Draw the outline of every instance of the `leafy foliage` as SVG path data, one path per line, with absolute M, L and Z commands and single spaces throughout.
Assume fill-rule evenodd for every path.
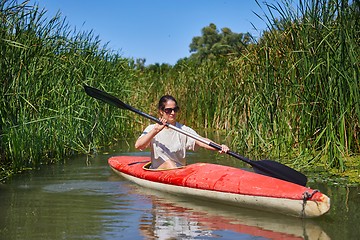
M 232 32 L 229 28 L 222 28 L 220 33 L 215 24 L 211 23 L 209 26 L 205 27 L 201 30 L 202 36 L 197 36 L 192 39 L 192 43 L 190 45 L 190 52 L 194 52 L 191 57 L 198 61 L 202 61 L 205 59 L 214 59 L 221 56 L 227 56 L 231 55 L 236 56 L 240 56 L 249 44 L 253 43 L 253 39 L 250 33 L 236 33 Z

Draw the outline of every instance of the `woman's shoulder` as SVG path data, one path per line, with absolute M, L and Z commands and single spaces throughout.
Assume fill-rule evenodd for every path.
M 149 125 L 143 130 L 143 134 L 148 132 L 152 130 L 154 128 L 155 124 L 151 124 Z
M 194 130 L 190 127 L 185 125 L 178 122 L 176 122 L 176 127 L 181 128 L 179 129 L 185 130 L 191 132 L 197 132 Z
M 151 124 L 149 125 L 144 129 L 150 129 L 154 128 L 155 124 Z
M 175 126 L 182 129 L 185 128 L 189 128 L 187 126 L 178 122 L 176 122 Z

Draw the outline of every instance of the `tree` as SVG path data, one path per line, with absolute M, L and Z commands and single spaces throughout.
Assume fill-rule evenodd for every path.
M 209 59 L 216 58 L 220 56 L 238 55 L 242 53 L 247 46 L 253 42 L 253 38 L 250 33 L 233 33 L 230 29 L 226 27 L 221 29 L 221 33 L 217 28 L 215 24 L 211 23 L 209 26 L 205 27 L 201 30 L 202 36 L 197 36 L 193 38 L 191 44 L 189 45 L 190 51 L 194 53 L 190 56 L 200 61 L 205 59 Z

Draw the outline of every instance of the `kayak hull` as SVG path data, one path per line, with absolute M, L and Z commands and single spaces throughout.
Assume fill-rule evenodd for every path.
M 147 157 L 121 156 L 111 157 L 108 161 L 110 166 L 116 173 L 133 182 L 139 185 L 147 188 L 165 192 L 172 194 L 189 196 L 218 202 L 229 205 L 246 208 L 262 210 L 293 216 L 304 218 L 311 218 L 321 216 L 330 210 L 330 199 L 325 195 L 316 190 L 305 187 L 278 179 L 231 167 L 207 163 L 201 163 L 191 164 L 185 167 L 171 170 L 149 170 L 144 167 L 151 159 Z

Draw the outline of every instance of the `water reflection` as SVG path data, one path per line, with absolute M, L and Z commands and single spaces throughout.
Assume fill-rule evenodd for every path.
M 43 166 L 39 171 L 28 172 L 12 178 L 5 184 L 0 184 L 0 239 L 37 239 L 160 239 L 159 235 L 178 239 L 296 239 L 334 239 L 358 239 L 359 234 L 360 210 L 360 187 L 346 187 L 315 183 L 310 180 L 310 187 L 325 193 L 331 198 L 332 206 L 329 214 L 315 219 L 305 220 L 257 211 L 223 206 L 218 203 L 209 203 L 192 199 L 181 198 L 140 187 L 120 177 L 112 172 L 107 163 L 108 156 L 99 155 L 95 158 L 88 160 L 84 157 L 73 159 L 64 165 Z M 204 151 L 204 154 L 198 153 L 196 161 L 205 160 L 209 153 Z M 212 158 L 207 161 L 211 162 Z
M 129 193 L 133 194 L 142 195 L 152 206 L 150 210 L 142 215 L 139 226 L 140 232 L 147 239 L 191 239 L 198 238 L 202 239 L 211 238 L 223 238 L 227 239 L 232 238 L 232 233 L 234 238 L 249 239 L 259 238 L 272 239 L 321 239 L 326 240 L 331 238 L 323 231 L 323 229 L 313 221 L 284 216 L 278 216 L 270 213 L 266 213 L 247 209 L 241 209 L 228 206 L 221 206 L 215 203 L 207 203 L 192 199 L 188 199 L 164 193 L 146 189 L 135 185 L 129 186 Z

